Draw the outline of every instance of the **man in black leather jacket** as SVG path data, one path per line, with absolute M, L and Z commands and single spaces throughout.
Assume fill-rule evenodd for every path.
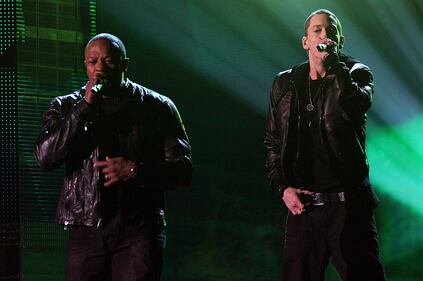
M 354 59 L 341 54 L 339 50 L 344 43 L 341 24 L 336 16 L 330 11 L 321 9 L 312 13 L 305 22 L 305 34 L 302 39 L 303 48 L 307 51 L 309 60 L 289 70 L 279 73 L 275 79 L 271 92 L 265 139 L 266 168 L 272 189 L 288 208 L 283 259 L 282 280 L 287 281 L 324 280 L 325 271 L 330 258 L 343 280 L 385 280 L 384 270 L 379 260 L 377 233 L 372 210 L 377 205 L 377 199 L 370 186 L 369 175 L 369 167 L 365 150 L 365 137 L 366 113 L 371 104 L 374 88 L 372 74 L 368 67 Z
M 163 265 L 164 235 L 164 190 L 191 184 L 192 164 L 190 144 L 177 109 L 170 99 L 123 77 L 129 61 L 124 46 L 120 39 L 110 34 L 103 33 L 91 38 L 85 49 L 85 65 L 89 81 L 84 87 L 70 95 L 54 98 L 44 117 L 42 131 L 36 144 L 35 155 L 41 169 L 48 171 L 65 164 L 66 172 L 64 183 L 57 210 L 57 222 L 69 228 L 69 243 L 66 270 L 67 280 L 159 280 Z

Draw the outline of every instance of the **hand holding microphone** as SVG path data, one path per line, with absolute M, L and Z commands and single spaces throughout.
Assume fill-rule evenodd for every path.
M 101 79 L 103 80 L 99 82 L 92 87 L 91 90 L 94 94 L 95 95 L 102 95 L 108 83 L 107 79 Z
M 324 65 L 326 70 L 330 71 L 336 66 L 339 64 L 338 45 L 335 41 L 329 39 L 325 41 L 318 44 L 317 43 L 316 49 L 320 52 L 324 53 L 323 52 L 327 53 L 324 57 Z
M 333 50 L 337 49 L 335 47 L 336 45 L 335 44 L 331 45 L 329 45 L 325 43 L 321 43 L 316 46 L 316 47 L 319 52 L 324 52 L 331 53 L 335 51 Z
M 338 44 L 332 40 L 327 40 L 324 42 L 318 43 L 316 47 L 319 52 L 336 53 L 338 52 Z
M 87 83 L 85 91 L 85 95 L 84 97 L 86 101 L 90 104 L 92 104 L 101 97 L 104 93 L 109 84 L 107 79 L 103 78 L 96 78 L 95 80 L 91 80 Z

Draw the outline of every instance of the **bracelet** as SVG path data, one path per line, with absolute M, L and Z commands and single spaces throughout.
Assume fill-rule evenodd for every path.
M 138 168 L 136 164 L 130 169 L 130 178 L 135 178 L 137 176 L 138 172 Z

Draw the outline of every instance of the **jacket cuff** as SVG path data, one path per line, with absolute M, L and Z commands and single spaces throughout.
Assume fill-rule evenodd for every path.
M 88 120 L 92 119 L 95 115 L 95 110 L 94 106 L 90 104 L 84 99 L 82 99 L 74 105 L 74 114 L 80 118 L 81 119 Z
M 354 87 L 352 79 L 348 69 L 345 67 L 340 67 L 342 68 L 338 68 L 334 73 L 338 82 L 341 92 L 342 93 L 348 92 L 354 89 Z

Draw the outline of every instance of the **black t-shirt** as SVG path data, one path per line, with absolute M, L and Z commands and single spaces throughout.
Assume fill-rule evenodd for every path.
M 305 188 L 317 192 L 327 192 L 337 190 L 341 188 L 341 182 L 335 171 L 333 158 L 330 154 L 325 135 L 321 133 L 324 132 L 318 113 L 322 111 L 317 109 L 318 101 L 324 99 L 325 94 L 322 90 L 325 78 L 321 78 L 316 80 L 309 80 L 310 84 L 306 84 L 300 96 L 300 102 L 301 126 L 300 130 L 301 134 L 300 139 L 300 163 L 301 169 L 300 176 Z
M 99 160 L 104 161 L 106 157 L 116 157 L 121 156 L 121 145 L 119 141 L 119 129 L 122 124 L 121 117 L 122 113 L 119 108 L 122 102 L 120 98 L 106 98 L 101 100 L 98 109 L 98 113 L 96 125 L 96 137 L 99 148 Z M 114 186 L 108 187 L 100 186 L 101 198 L 101 214 L 103 219 L 103 223 L 107 224 L 112 219 L 116 216 L 120 207 L 119 204 L 120 198 L 121 186 Z M 104 175 L 100 172 L 100 183 L 103 184 L 105 180 Z

